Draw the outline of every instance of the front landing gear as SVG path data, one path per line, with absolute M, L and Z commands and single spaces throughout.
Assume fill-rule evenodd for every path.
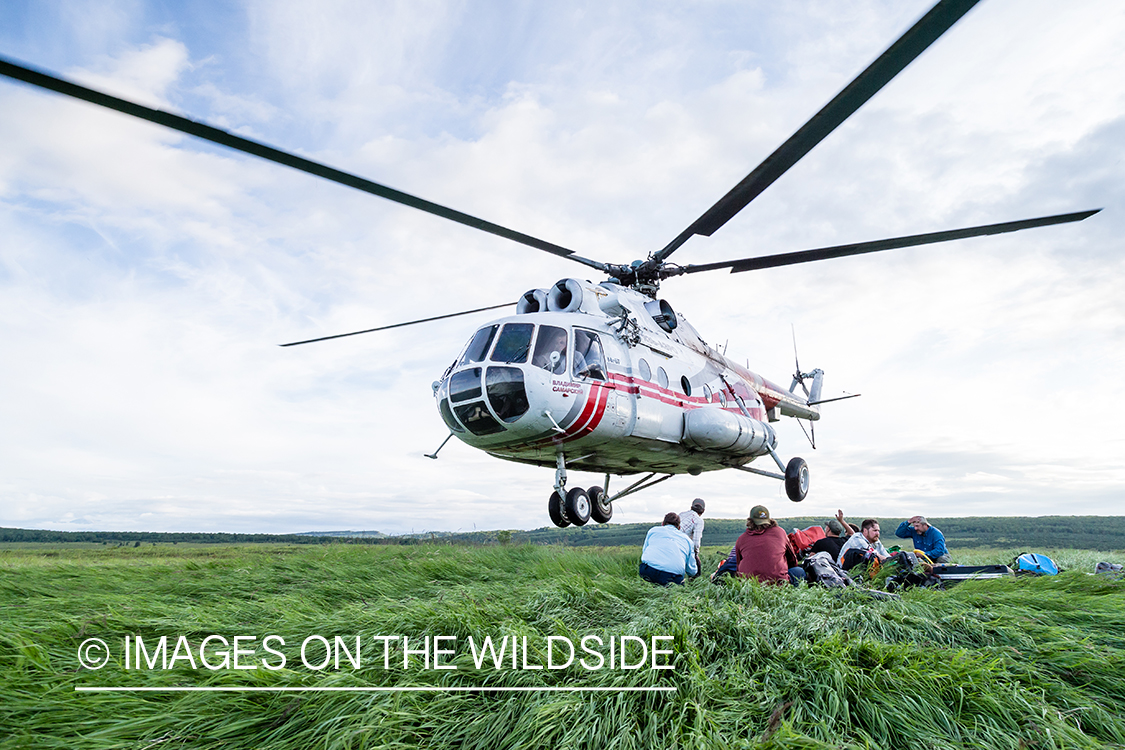
M 592 487 L 588 490 L 578 487 L 566 490 L 566 471 L 564 454 L 560 451 L 557 455 L 557 463 L 555 488 L 548 501 L 548 513 L 553 523 L 558 527 L 562 528 L 570 525 L 583 526 L 593 517 L 598 524 L 608 522 L 612 515 L 611 503 L 602 487 Z
M 596 492 L 603 494 L 601 487 L 593 487 L 588 491 L 581 488 L 573 488 L 566 493 L 566 498 L 562 499 L 557 491 L 551 494 L 548 504 L 548 513 L 553 523 L 558 527 L 562 528 L 570 525 L 583 526 L 593 517 L 600 523 L 606 522 L 592 514 L 596 506 L 590 497 Z M 612 509 L 607 503 L 608 513 L 604 514 L 606 521 L 612 514 Z

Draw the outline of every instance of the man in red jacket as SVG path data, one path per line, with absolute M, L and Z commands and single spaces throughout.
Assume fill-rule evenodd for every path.
M 795 585 L 805 578 L 803 569 L 797 566 L 796 556 L 785 533 L 770 516 L 769 510 L 759 504 L 751 510 L 746 529 L 737 540 L 735 550 L 739 576 L 753 577 L 764 583 L 782 583 L 787 581 Z

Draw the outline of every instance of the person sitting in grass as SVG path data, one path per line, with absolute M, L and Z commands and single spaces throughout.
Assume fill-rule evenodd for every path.
M 836 562 L 846 571 L 867 558 L 868 552 L 871 551 L 875 557 L 881 561 L 891 556 L 879 540 L 880 534 L 879 522 L 874 519 L 867 519 L 862 522 L 859 534 L 852 534 L 842 547 Z M 849 555 L 853 550 L 855 554 Z
M 703 530 L 705 525 L 702 517 L 705 510 L 705 501 L 701 498 L 696 498 L 692 503 L 690 509 L 679 514 L 681 522 L 680 530 L 692 540 L 697 571 L 696 576 L 702 571 L 701 564 L 700 550 Z
M 771 517 L 767 508 L 760 505 L 753 507 L 746 523 L 746 529 L 736 541 L 735 550 L 738 572 L 741 577 L 753 577 L 764 583 L 781 583 L 788 581 L 793 585 L 797 585 L 806 578 L 804 570 L 797 565 L 796 555 L 784 531 Z
M 925 517 L 917 515 L 901 523 L 895 532 L 896 537 L 907 539 L 911 539 L 916 550 L 922 551 L 934 564 L 949 564 L 951 560 L 942 532 L 938 529 L 930 525 Z
M 672 583 L 683 585 L 685 573 L 693 576 L 697 574 L 697 569 L 692 541 L 680 531 L 680 517 L 675 512 L 668 512 L 665 517 L 661 526 L 654 527 L 648 531 L 643 545 L 639 570 L 639 575 L 645 580 L 658 585 L 666 586 Z
M 843 510 L 838 510 L 835 518 L 829 520 L 825 525 L 826 536 L 816 541 L 808 552 L 808 556 L 821 552 L 827 552 L 833 560 L 837 559 L 846 540 L 853 533 L 850 527 L 844 519 Z

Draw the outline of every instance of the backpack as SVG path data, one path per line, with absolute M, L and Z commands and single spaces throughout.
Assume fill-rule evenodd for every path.
M 919 559 L 913 551 L 902 550 L 895 553 L 882 564 L 886 566 L 891 566 L 892 573 L 886 581 L 887 590 L 891 591 L 916 586 L 932 586 L 940 583 L 940 579 L 930 574 L 923 572 L 915 572 L 919 564 Z
M 806 573 L 806 579 L 808 583 L 818 583 L 823 586 L 831 588 L 846 587 L 856 585 L 849 575 L 843 571 L 827 552 L 819 552 L 805 559 L 803 566 Z
M 1098 562 L 1095 567 L 1095 574 L 1106 575 L 1110 576 L 1121 577 L 1123 573 L 1123 566 L 1120 564 L 1114 564 L 1107 562 Z
M 1041 575 L 1057 575 L 1060 569 L 1054 561 L 1044 555 L 1035 553 L 1023 553 L 1017 557 L 1012 567 L 1019 573 Z
M 811 526 L 803 530 L 795 529 L 792 533 L 788 534 L 788 538 L 793 549 L 798 556 L 811 547 L 814 543 L 820 539 L 825 538 L 826 534 L 824 530 L 821 526 Z

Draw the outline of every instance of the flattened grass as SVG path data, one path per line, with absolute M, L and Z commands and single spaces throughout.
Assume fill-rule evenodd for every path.
M 946 592 L 910 591 L 899 601 L 878 601 L 853 592 L 765 587 L 746 580 L 715 587 L 702 577 L 686 586 L 659 590 L 638 580 L 636 549 L 332 545 L 311 547 L 138 548 L 0 552 L 0 748 L 556 748 L 759 747 L 1002 748 L 1125 746 L 1125 583 L 1072 571 L 1055 578 L 968 582 Z M 279 634 L 298 643 L 306 635 L 445 635 L 457 637 L 456 670 L 383 669 L 382 653 L 365 651 L 364 669 L 314 672 L 292 662 L 282 671 L 124 670 L 119 658 L 97 673 L 78 667 L 77 645 L 91 635 L 119 645 L 125 636 L 186 635 L 194 644 L 211 633 L 228 636 Z M 674 671 L 475 669 L 464 639 L 503 635 L 529 636 L 531 663 L 545 664 L 543 644 L 548 635 L 674 636 Z M 460 686 L 675 686 L 676 693 L 75 693 L 75 685 Z M 985 563 L 1009 560 L 1016 551 L 995 551 Z

